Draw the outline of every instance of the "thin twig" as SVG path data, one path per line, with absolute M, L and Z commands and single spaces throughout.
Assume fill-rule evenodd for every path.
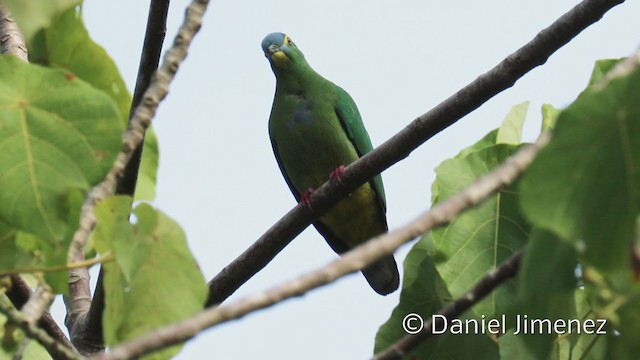
M 28 346 L 31 342 L 32 341 L 30 338 L 26 337 L 22 341 L 21 340 L 18 348 L 13 355 L 11 360 L 22 360 L 25 352 Z
M 166 31 L 166 23 L 170 0 L 152 0 L 150 4 L 147 24 L 138 71 L 138 75 L 131 106 L 130 123 L 135 109 L 140 103 L 143 95 L 149 86 L 152 77 L 158 67 L 159 62 Z M 102 316 L 105 305 L 105 299 L 103 279 L 104 273 L 102 267 L 99 273 L 94 295 L 89 309 L 85 328 L 80 331 L 91 334 L 90 339 L 100 339 L 102 345 L 104 345 Z M 117 182 L 115 194 L 134 196 L 142 155 L 144 141 L 143 137 L 126 166 L 122 178 Z
M 449 321 L 459 316 L 478 302 L 500 285 L 517 274 L 519 270 L 520 262 L 525 252 L 521 250 L 514 254 L 498 268 L 492 270 L 488 273 L 469 291 L 459 298 L 447 305 L 435 314 L 444 316 L 448 322 Z M 434 322 L 432 318 L 424 322 L 422 330 L 414 335 L 407 335 L 384 351 L 378 354 L 373 358 L 376 360 L 385 360 L 400 359 L 409 354 L 411 350 L 433 335 Z M 444 321 L 441 317 L 437 317 L 436 321 L 441 328 Z
M 17 274 L 36 273 L 41 272 L 39 273 L 55 272 L 73 269 L 84 268 L 92 266 L 96 264 L 108 263 L 115 260 L 115 257 L 109 251 L 101 256 L 75 263 L 71 264 L 62 265 L 44 266 L 22 267 L 12 269 L 4 270 L 0 270 L 0 276 L 12 275 Z
M 24 38 L 7 8 L 2 4 L 0 4 L 0 52 L 3 54 L 8 54 L 13 55 L 25 62 L 28 62 L 28 53 Z
M 55 297 L 48 285 L 42 283 L 38 285 L 26 304 L 21 309 L 25 319 L 31 324 L 36 324 L 50 306 Z
M 20 309 L 26 304 L 32 293 L 31 289 L 27 283 L 18 275 L 13 275 L 10 277 L 11 281 L 11 287 L 7 290 L 6 295 L 13 304 L 15 308 Z M 47 310 L 41 318 L 38 325 L 57 341 L 70 349 L 74 347 Z
M 4 314 L 10 322 L 21 328 L 27 335 L 29 337 L 35 340 L 39 343 L 56 359 L 66 360 L 81 359 L 83 358 L 72 349 L 64 345 L 52 337 L 45 331 L 29 321 L 22 313 L 0 299 L 0 313 Z
M 207 309 L 190 318 L 173 325 L 165 326 L 115 348 L 108 354 L 102 354 L 95 358 L 101 360 L 121 360 L 135 358 L 153 351 L 188 340 L 206 328 L 245 316 L 249 313 L 277 304 L 289 298 L 302 295 L 309 291 L 334 281 L 348 274 L 356 272 L 373 262 L 394 252 L 398 247 L 430 230 L 447 224 L 464 211 L 475 206 L 505 186 L 512 183 L 532 161 L 537 153 L 549 140 L 549 136 L 545 132 L 535 144 L 525 146 L 493 171 L 481 177 L 461 192 L 433 207 L 411 223 L 387 234 L 376 237 L 346 253 L 340 258 L 321 268 L 278 286 L 228 305 L 223 305 Z
M 168 93 L 169 86 L 178 70 L 180 65 L 187 55 L 187 51 L 191 42 L 201 26 L 203 16 L 209 2 L 208 0 L 193 0 L 186 10 L 184 21 L 179 29 L 172 46 L 165 54 L 162 65 L 153 77 L 150 85 L 144 93 L 141 103 L 136 108 L 130 120 L 129 126 L 123 137 L 123 146 L 115 161 L 113 166 L 102 182 L 90 190 L 82 207 L 79 226 L 72 239 L 68 253 L 68 262 L 82 261 L 83 256 L 83 250 L 87 240 L 96 223 L 96 219 L 93 210 L 98 202 L 112 194 L 117 181 L 121 178 L 129 160 L 135 150 L 142 142 L 146 128 L 150 125 L 160 103 Z M 67 317 L 66 322 L 72 337 L 72 341 L 76 344 L 76 336 L 81 336 L 84 328 L 91 302 L 91 294 L 83 283 L 81 289 L 76 289 L 78 281 L 84 282 L 89 280 L 84 278 L 78 279 L 73 278 L 71 273 L 70 278 L 70 293 L 74 294 L 73 298 L 67 302 Z M 83 339 L 77 338 L 78 345 L 87 344 L 99 344 L 100 339 Z M 94 353 L 101 350 L 92 348 L 87 349 L 79 348 L 81 353 Z
M 299 205 L 293 208 L 266 232 L 253 244 L 209 282 L 209 297 L 206 305 L 211 306 L 222 302 L 265 266 L 296 236 L 313 221 L 347 195 L 373 177 L 409 155 L 413 150 L 433 136 L 477 108 L 492 97 L 511 86 L 521 77 L 529 71 L 546 62 L 549 56 L 576 36 L 587 27 L 598 20 L 610 9 L 625 0 L 584 0 L 541 32 L 531 41 L 506 58 L 491 70 L 479 77 L 431 110 L 413 121 L 408 126 L 374 150 L 346 167 L 340 182 L 327 182 L 316 190 L 311 197 L 312 212 L 307 206 Z

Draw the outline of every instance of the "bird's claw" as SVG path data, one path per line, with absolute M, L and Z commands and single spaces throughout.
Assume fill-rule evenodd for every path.
M 312 210 L 311 203 L 311 196 L 314 191 L 314 189 L 313 188 L 309 188 L 301 197 L 301 198 L 300 202 L 310 209 L 311 210 Z
M 330 180 L 336 179 L 339 183 L 342 183 L 342 175 L 345 169 L 345 165 L 341 165 L 338 167 L 330 173 L 329 178 L 330 176 Z

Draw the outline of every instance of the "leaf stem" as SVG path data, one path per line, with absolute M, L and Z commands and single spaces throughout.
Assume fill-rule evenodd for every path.
M 42 273 L 62 271 L 81 268 L 85 268 L 90 267 L 96 264 L 107 263 L 115 260 L 114 255 L 109 252 L 105 252 L 102 256 L 87 260 L 72 263 L 64 265 L 46 266 L 40 266 L 17 268 L 12 269 L 8 270 L 0 270 L 0 276 L 15 275 L 20 274 L 41 272 Z

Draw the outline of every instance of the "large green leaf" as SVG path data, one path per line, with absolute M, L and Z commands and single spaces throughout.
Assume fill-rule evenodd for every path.
M 32 62 L 56 68 L 63 68 L 111 96 L 118 105 L 122 122 L 126 125 L 131 104 L 131 96 L 125 84 L 115 63 L 103 48 L 91 39 L 82 20 L 80 8 L 75 6 L 82 2 L 77 0 L 39 1 L 10 1 L 18 13 L 17 22 L 21 28 L 37 25 L 35 29 L 40 31 L 36 34 L 31 31 L 29 47 L 29 57 Z M 152 200 L 155 196 L 155 188 L 158 165 L 158 142 L 154 132 L 151 127 L 147 131 L 137 187 L 136 200 Z M 39 6 L 42 1 L 47 6 Z M 22 16 L 28 14 L 32 16 Z
M 117 102 L 123 123 L 126 123 L 131 105 L 131 96 L 123 80 L 115 63 L 103 48 L 91 39 L 84 25 L 80 11 L 73 8 L 62 13 L 45 29 L 44 34 L 46 41 L 33 51 L 38 55 L 30 56 L 30 61 L 52 67 L 65 69 L 97 88 L 105 92 Z
M 640 190 L 640 69 L 636 69 L 630 75 L 612 80 L 605 88 L 590 87 L 579 96 L 577 100 L 559 115 L 552 140 L 539 154 L 522 179 L 520 188 L 523 211 L 533 224 L 553 231 L 563 239 L 575 242 L 584 253 L 584 260 L 601 268 L 628 268 L 629 260 L 628 248 L 634 233 Z
M 70 220 L 76 227 L 78 208 L 72 205 L 76 203 L 74 193 L 78 190 L 86 190 L 101 180 L 110 168 L 121 144 L 122 125 L 117 108 L 111 98 L 82 81 L 63 71 L 46 69 L 36 65 L 25 64 L 13 57 L 0 57 L 0 106 L 3 110 L 0 115 L 0 220 L 14 228 L 34 234 L 50 242 L 59 242 L 68 235 Z
M 131 96 L 121 75 L 114 61 L 103 48 L 92 40 L 85 26 L 81 16 L 81 11 L 71 8 L 59 16 L 42 32 L 44 40 L 40 41 L 32 48 L 30 57 L 31 61 L 47 65 L 52 67 L 66 69 L 90 84 L 111 96 L 118 105 L 123 125 L 127 123 L 131 105 Z M 136 200 L 153 200 L 155 193 L 156 177 L 158 166 L 158 142 L 153 129 L 149 128 L 146 133 L 144 148 L 137 185 Z
M 131 210 L 131 198 L 127 196 L 116 196 L 106 200 L 96 207 L 95 212 L 96 216 L 100 221 L 92 236 L 97 250 L 103 253 L 110 250 L 115 254 L 119 270 L 127 282 L 130 282 L 137 270 L 143 266 L 149 255 L 153 242 L 151 238 L 152 233 L 157 224 L 148 222 L 156 219 L 152 216 L 146 217 L 135 226 L 129 223 L 129 214 Z
M 490 270 L 494 268 L 511 256 L 514 252 L 523 247 L 528 237 L 529 226 L 520 214 L 517 204 L 517 193 L 512 186 L 501 191 L 475 208 L 460 215 L 446 227 L 437 229 L 422 239 L 431 238 L 436 247 L 438 260 L 437 267 L 438 271 L 446 283 L 449 290 L 454 298 L 462 295 Z M 511 155 L 517 151 L 518 146 L 501 144 L 474 152 L 461 159 L 456 158 L 445 161 L 436 169 L 439 192 L 436 197 L 437 201 L 441 201 L 459 192 L 480 176 L 489 172 Z M 477 314 L 489 317 L 502 314 L 512 300 L 514 289 L 513 282 L 508 282 L 474 307 Z
M 419 314 L 425 321 L 451 300 L 445 284 L 436 271 L 432 256 L 433 246 L 426 241 L 420 241 L 414 245 L 404 262 L 404 271 L 403 286 L 400 298 L 400 302 L 393 311 L 388 321 L 381 326 L 376 336 L 375 349 L 376 354 L 384 350 L 407 334 L 403 329 L 403 320 L 409 314 Z M 409 359 L 465 359 L 469 358 L 498 359 L 498 349 L 495 343 L 487 336 L 480 336 L 472 334 L 453 335 L 448 332 L 424 342 L 404 358 Z
M 454 298 L 461 296 L 489 271 L 504 261 L 525 244 L 528 236 L 529 226 L 520 215 L 516 200 L 517 194 L 511 186 L 477 207 L 460 215 L 447 226 L 428 233 L 413 247 L 406 258 L 402 292 L 400 302 L 389 319 L 380 329 L 376 338 L 376 353 L 383 350 L 405 335 L 402 326 L 403 318 L 410 313 L 415 313 L 427 319 Z M 463 150 L 452 159 L 446 160 L 436 170 L 437 177 L 432 186 L 432 196 L 434 204 L 453 196 L 481 176 L 489 172 L 517 150 L 528 103 L 524 103 L 513 107 L 500 128 L 491 132 L 471 146 Z M 473 358 L 494 359 L 499 357 L 497 344 L 487 336 L 470 333 L 458 335 L 447 332 L 420 345 L 408 358 L 432 359 L 447 358 L 456 359 Z M 462 314 L 462 318 L 501 319 L 515 298 L 513 281 L 503 285 L 474 307 L 473 311 Z
M 131 197 L 112 197 L 100 203 L 97 209 L 98 225 L 93 238 L 99 251 L 111 250 L 116 257 L 117 261 L 105 264 L 105 283 L 106 305 L 104 316 L 104 332 L 107 345 L 113 346 L 136 337 L 158 327 L 179 321 L 202 309 L 207 296 L 207 285 L 187 245 L 184 234 L 178 225 L 165 215 L 142 203 L 133 211 L 137 222 L 133 225 L 127 221 L 131 202 Z M 166 359 L 178 352 L 181 347 L 177 346 L 145 357 L 151 359 Z

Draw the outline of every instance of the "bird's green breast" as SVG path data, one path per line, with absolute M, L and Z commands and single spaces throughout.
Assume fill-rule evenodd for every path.
M 338 96 L 335 85 L 323 79 L 319 83 L 305 87 L 308 89 L 294 91 L 277 88 L 269 124 L 269 132 L 283 172 L 294 189 L 301 195 L 309 188 L 317 188 L 329 179 L 329 173 L 341 165 L 347 165 L 358 159 L 359 155 L 344 129 L 336 113 L 335 106 Z M 319 220 L 349 247 L 354 247 L 371 237 L 386 231 L 385 215 L 376 194 L 368 182 L 342 201 Z
M 272 139 L 277 145 L 279 156 L 287 175 L 297 190 L 302 193 L 311 187 L 316 188 L 328 179 L 328 174 L 338 166 L 349 164 L 358 158 L 358 154 L 345 133 L 338 119 L 333 106 L 333 100 L 330 93 L 318 94 L 306 92 L 276 94 L 273 108 L 269 123 L 269 129 Z

